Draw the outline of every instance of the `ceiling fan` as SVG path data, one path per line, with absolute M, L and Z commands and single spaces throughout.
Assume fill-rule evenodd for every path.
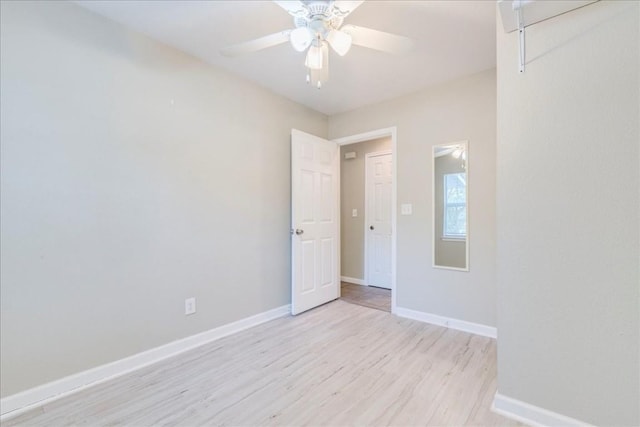
M 223 56 L 233 57 L 257 51 L 288 42 L 299 52 L 307 51 L 305 62 L 307 69 L 307 82 L 320 89 L 328 79 L 329 45 L 339 56 L 344 56 L 354 44 L 384 52 L 396 54 L 406 53 L 413 48 L 413 40 L 403 36 L 349 24 L 343 25 L 344 19 L 365 1 L 362 0 L 272 0 L 289 13 L 293 18 L 295 28 L 282 31 L 224 48 L 220 52 Z

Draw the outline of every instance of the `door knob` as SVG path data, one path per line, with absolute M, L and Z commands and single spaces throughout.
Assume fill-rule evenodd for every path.
M 300 229 L 296 229 L 295 232 L 296 235 L 300 235 L 304 233 L 304 230 Z
M 374 230 L 374 226 L 372 225 L 368 228 L 370 228 L 370 230 Z

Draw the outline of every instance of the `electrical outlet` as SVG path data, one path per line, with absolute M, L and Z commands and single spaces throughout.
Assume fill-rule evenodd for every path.
M 195 314 L 196 310 L 196 301 L 195 297 L 193 297 L 185 299 L 185 315 Z

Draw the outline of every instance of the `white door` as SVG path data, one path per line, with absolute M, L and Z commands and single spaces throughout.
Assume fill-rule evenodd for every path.
M 392 154 L 388 152 L 368 154 L 365 162 L 366 176 L 365 186 L 366 210 L 365 214 L 366 258 L 366 285 L 391 289 L 391 269 L 392 229 L 391 223 L 392 209 Z
M 294 315 L 328 302 L 339 297 L 340 285 L 338 267 L 339 223 L 338 219 L 339 197 L 338 188 L 339 166 L 339 148 L 337 144 L 309 134 L 293 129 L 291 137 L 292 147 L 292 304 L 291 310 Z

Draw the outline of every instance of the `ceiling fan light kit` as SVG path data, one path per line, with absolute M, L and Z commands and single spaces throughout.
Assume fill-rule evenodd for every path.
M 293 47 L 296 51 L 301 52 L 305 51 L 311 44 L 313 40 L 313 35 L 308 28 L 302 27 L 297 28 L 290 33 L 290 42 Z
M 331 30 L 327 36 L 326 39 L 333 49 L 338 55 L 343 56 L 350 50 L 352 43 L 352 39 L 351 35 L 341 31 L 337 30 Z
M 305 63 L 306 67 L 312 70 L 317 70 L 322 69 L 323 65 L 323 47 L 327 44 L 323 42 L 316 41 L 309 49 L 306 56 Z
M 384 52 L 400 54 L 410 51 L 413 47 L 413 40 L 405 37 L 354 25 L 342 25 L 345 18 L 365 1 L 363 0 L 273 0 L 276 4 L 284 9 L 293 17 L 295 29 L 283 31 L 222 49 L 221 54 L 231 57 L 264 49 L 289 41 L 296 52 L 307 52 L 304 63 L 307 68 L 307 83 L 319 89 L 328 79 L 329 46 L 340 56 L 346 55 L 353 44 Z
M 320 90 L 324 82 L 328 81 L 329 77 L 329 52 L 328 47 L 326 42 L 323 42 L 320 48 L 320 53 L 322 60 L 322 65 L 319 69 L 308 67 L 306 79 L 307 83 Z

